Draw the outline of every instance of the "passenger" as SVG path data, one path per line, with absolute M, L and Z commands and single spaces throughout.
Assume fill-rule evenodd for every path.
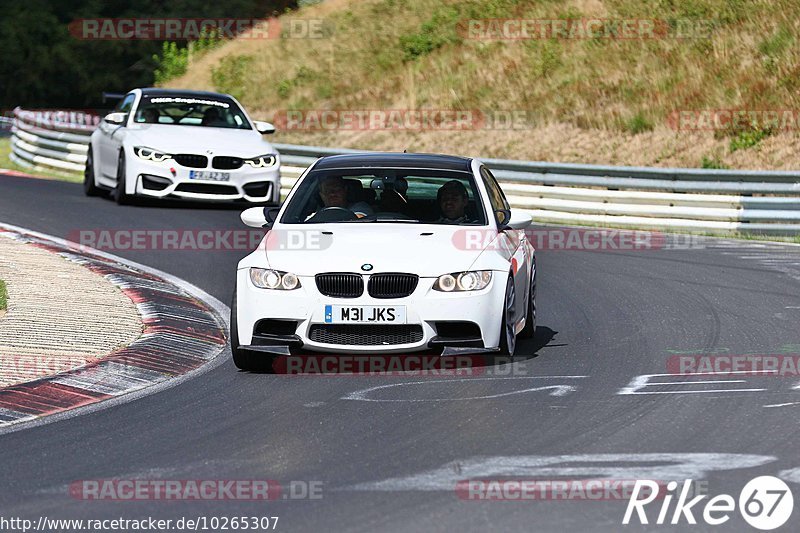
M 464 213 L 469 203 L 469 196 L 466 188 L 460 180 L 452 180 L 445 183 L 437 192 L 437 199 L 442 215 L 436 222 L 439 223 L 456 224 L 469 222 L 473 221 Z
M 152 108 L 147 108 L 143 110 L 142 115 L 143 122 L 146 123 L 154 124 L 159 122 L 159 113 L 157 109 L 150 107 Z

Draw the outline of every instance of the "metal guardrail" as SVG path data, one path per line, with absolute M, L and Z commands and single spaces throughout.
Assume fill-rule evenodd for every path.
M 13 120 L 9 117 L 4 116 L 0 116 L 0 137 L 6 137 L 10 136 L 11 132 L 10 131 L 13 124 Z
M 735 231 L 742 233 L 800 235 L 800 171 L 765 171 L 630 167 L 521 161 L 481 158 L 500 181 L 512 206 L 528 209 L 536 222 L 562 224 L 581 224 L 723 233 Z M 64 173 L 75 173 L 83 170 L 89 136 L 99 120 L 97 116 L 80 115 L 80 125 L 70 121 L 74 116 L 67 112 L 45 116 L 16 108 L 12 130 L 12 159 L 20 165 Z M 363 152 L 359 150 L 281 144 L 274 144 L 282 156 L 282 192 L 287 193 L 301 172 L 320 156 Z

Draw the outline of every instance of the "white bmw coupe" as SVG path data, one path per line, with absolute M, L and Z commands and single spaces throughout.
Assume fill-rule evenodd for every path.
M 133 196 L 229 201 L 237 200 L 276 205 L 280 202 L 279 154 L 261 135 L 276 131 L 270 123 L 251 120 L 236 100 L 228 95 L 207 92 L 148 88 L 132 90 L 122 98 L 114 111 L 106 116 L 91 136 L 84 176 L 84 192 L 91 197 L 110 190 L 114 199 L 121 204 L 128 203 Z
M 241 369 L 261 369 L 278 356 L 305 350 L 344 354 L 393 354 L 432 350 L 441 354 L 495 352 L 513 356 L 518 335 L 534 336 L 536 324 L 536 274 L 534 250 L 524 231 L 532 222 L 529 212 L 512 210 L 494 176 L 479 160 L 444 155 L 372 153 L 332 156 L 319 159 L 304 172 L 280 209 L 253 207 L 241 213 L 244 224 L 269 229 L 258 249 L 239 262 L 231 313 L 231 345 L 234 362 Z

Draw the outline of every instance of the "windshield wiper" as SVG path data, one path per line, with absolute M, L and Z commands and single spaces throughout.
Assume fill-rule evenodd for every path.
M 379 222 L 391 222 L 414 223 L 420 223 L 420 221 L 416 219 L 410 219 L 402 218 L 404 219 L 386 218 L 380 218 L 364 217 L 356 221 L 358 221 Z

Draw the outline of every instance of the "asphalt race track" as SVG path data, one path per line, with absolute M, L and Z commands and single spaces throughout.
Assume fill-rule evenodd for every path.
M 287 531 L 486 531 L 619 531 L 627 501 L 467 501 L 456 494 L 455 481 L 476 477 L 577 478 L 589 467 L 622 479 L 673 474 L 706 482 L 709 493 L 738 495 L 747 481 L 759 475 L 780 475 L 800 495 L 800 376 L 715 376 L 713 380 L 682 376 L 639 377 L 669 372 L 668 361 L 679 352 L 734 354 L 800 354 L 800 248 L 708 239 L 703 247 L 682 250 L 636 251 L 539 251 L 539 339 L 518 344 L 519 362 L 493 369 L 492 376 L 425 378 L 362 376 L 296 377 L 238 372 L 231 361 L 173 388 L 108 409 L 0 436 L 0 503 L 4 516 L 67 518 L 171 518 L 207 516 L 280 516 L 278 528 Z M 238 210 L 197 206 L 118 206 L 108 199 L 84 197 L 80 185 L 0 175 L 0 221 L 62 237 L 82 229 L 243 229 Z M 260 479 L 322 482 L 322 498 L 302 501 L 249 502 L 84 501 L 69 495 L 69 485 L 79 479 Z M 148 250 L 111 252 L 179 276 L 229 304 L 236 263 L 246 252 Z M 735 512 L 724 530 L 753 531 Z M 798 525 L 799 510 L 784 528 Z M 659 507 L 651 507 L 647 515 L 654 521 Z M 647 530 L 671 530 L 651 523 Z

